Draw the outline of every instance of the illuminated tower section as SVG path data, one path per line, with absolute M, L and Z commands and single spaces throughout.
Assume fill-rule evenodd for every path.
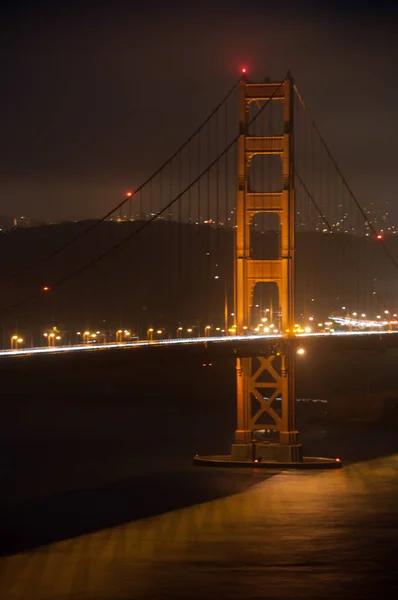
M 251 329 L 253 291 L 256 283 L 264 282 L 277 284 L 283 337 L 272 352 L 254 358 L 237 358 L 237 427 L 231 455 L 232 460 L 252 460 L 254 451 L 258 459 L 294 462 L 301 461 L 301 447 L 295 425 L 295 345 L 294 334 L 295 217 L 293 135 L 293 81 L 290 75 L 281 83 L 252 83 L 242 80 L 240 86 L 240 133 L 238 149 L 238 181 L 235 246 L 235 309 L 237 333 L 244 334 L 246 328 Z M 273 260 L 253 259 L 251 249 L 251 225 L 255 213 L 273 213 L 279 217 L 279 257 Z M 283 102 L 283 134 L 276 136 L 255 136 L 249 134 L 249 110 L 252 102 Z M 282 175 L 282 190 L 275 192 L 255 192 L 250 189 L 249 178 L 252 159 L 256 155 L 270 155 L 279 156 Z M 279 440 L 275 443 L 257 443 L 253 446 L 253 432 L 260 429 L 270 429 L 277 432 Z

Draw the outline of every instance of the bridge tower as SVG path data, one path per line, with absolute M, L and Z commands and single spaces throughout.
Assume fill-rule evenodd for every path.
M 237 333 L 242 334 L 251 327 L 253 291 L 256 283 L 265 282 L 277 284 L 283 337 L 273 351 L 256 356 L 236 359 L 237 381 L 237 427 L 231 454 L 231 460 L 252 460 L 254 451 L 257 459 L 293 462 L 301 462 L 302 455 L 295 424 L 295 343 L 293 331 L 295 322 L 294 307 L 295 272 L 295 200 L 294 177 L 293 104 L 293 78 L 289 75 L 284 82 L 264 83 L 251 83 L 243 78 L 240 84 L 240 134 L 238 146 L 238 180 L 235 249 L 235 316 Z M 273 260 L 256 259 L 252 257 L 251 226 L 255 213 L 273 213 L 279 217 L 279 257 Z M 276 136 L 258 136 L 250 135 L 249 109 L 252 102 L 283 102 L 283 134 Z M 251 191 L 249 175 L 254 155 L 279 155 L 283 182 L 281 191 Z M 253 444 L 254 430 L 269 429 L 278 432 L 279 440 L 274 443 L 257 442 Z

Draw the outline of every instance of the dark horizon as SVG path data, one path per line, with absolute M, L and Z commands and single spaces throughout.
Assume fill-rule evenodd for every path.
M 138 7 L 127 2 L 86 2 L 83 8 L 76 3 L 25 2 L 21 0 L 1 7 L 1 44 L 3 91 L 0 102 L 2 139 L 1 156 L 0 214 L 23 215 L 49 220 L 99 217 L 122 199 L 125 190 L 136 187 L 168 157 L 203 120 L 239 76 L 239 69 L 245 64 L 251 80 L 262 80 L 266 74 L 277 81 L 290 69 L 346 177 L 363 204 L 390 208 L 392 223 L 398 218 L 395 202 L 395 170 L 397 154 L 394 65 L 398 55 L 397 10 L 380 1 L 374 9 L 363 3 L 324 2 L 321 9 L 318 3 L 284 3 L 284 10 L 269 2 L 252 2 L 249 11 L 243 2 L 189 5 L 177 1 Z

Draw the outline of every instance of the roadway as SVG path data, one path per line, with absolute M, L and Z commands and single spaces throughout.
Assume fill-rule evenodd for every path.
M 311 341 L 311 347 L 320 342 L 324 345 L 325 341 L 332 348 L 348 348 L 394 347 L 398 346 L 398 331 L 337 331 L 332 333 L 302 333 L 287 337 L 280 334 L 274 334 L 234 336 L 223 336 L 152 340 L 144 340 L 128 342 L 119 342 L 71 345 L 1 350 L 0 357 L 26 357 L 38 355 L 73 354 L 83 352 L 87 353 L 133 349 L 145 349 L 200 346 L 220 350 L 220 346 L 224 347 L 226 351 L 232 350 L 234 354 L 241 355 L 256 353 L 260 351 L 269 351 L 275 345 L 284 340 L 294 340 L 298 346 L 302 344 L 304 351 L 306 345 Z

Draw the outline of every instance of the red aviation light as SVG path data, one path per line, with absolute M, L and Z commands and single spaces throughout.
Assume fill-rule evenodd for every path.
M 379 240 L 383 240 L 384 236 L 383 235 L 379 233 L 379 234 L 376 235 L 376 239 Z
M 242 67 L 241 70 L 242 75 L 246 75 L 247 74 L 247 70 L 246 67 Z
M 128 191 L 127 193 L 126 191 L 126 196 L 129 197 L 130 197 L 134 194 L 130 191 Z
M 46 292 L 50 291 L 51 288 L 48 286 L 43 286 L 42 289 L 43 292 Z

